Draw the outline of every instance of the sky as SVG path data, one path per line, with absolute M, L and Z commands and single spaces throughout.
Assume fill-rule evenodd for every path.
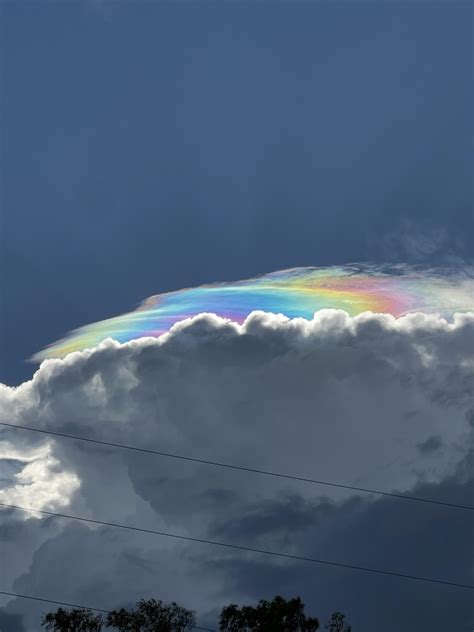
M 215 282 L 231 282 L 292 267 L 340 266 L 364 261 L 379 269 L 396 264 L 423 275 L 429 268 L 441 279 L 471 276 L 474 262 L 472 111 L 473 6 L 466 2 L 393 1 L 299 2 L 142 2 L 75 0 L 66 3 L 5 1 L 0 7 L 1 63 L 0 421 L 64 432 L 333 481 L 471 504 L 474 490 L 473 314 L 453 314 L 447 321 L 433 313 L 399 317 L 321 312 L 306 321 L 290 321 L 262 312 L 237 325 L 208 314 L 176 326 L 164 339 L 111 342 L 39 365 L 28 360 L 72 329 L 131 311 L 148 296 Z M 274 550 L 474 584 L 473 512 L 212 470 L 4 429 L 0 431 L 0 501 Z M 356 632 L 392 632 L 473 630 L 472 591 L 209 549 L 3 509 L 0 513 L 0 589 L 107 608 L 129 604 L 141 596 L 153 596 L 194 608 L 202 625 L 215 626 L 218 608 L 231 601 L 250 603 L 276 594 L 301 595 L 311 613 L 324 618 L 333 610 L 346 611 Z M 42 605 L 4 598 L 0 603 L 0 628 L 4 632 L 37 632 Z
M 149 295 L 210 282 L 235 280 L 294 266 L 328 265 L 359 261 L 436 261 L 472 258 L 472 16 L 470 3 L 383 2 L 301 3 L 246 2 L 228 3 L 85 2 L 7 2 L 2 5 L 2 361 L 0 380 L 13 386 L 32 376 L 34 368 L 24 361 L 70 329 L 129 310 Z

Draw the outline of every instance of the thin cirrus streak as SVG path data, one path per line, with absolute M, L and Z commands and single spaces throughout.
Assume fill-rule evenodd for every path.
M 462 273 L 445 273 L 402 266 L 387 267 L 363 264 L 332 267 L 307 267 L 284 270 L 241 281 L 200 286 L 152 296 L 144 301 L 136 310 L 119 316 L 81 327 L 33 356 L 32 361 L 63 357 L 71 352 L 93 347 L 108 337 L 122 343 L 143 337 L 157 337 L 169 331 L 177 322 L 204 312 L 211 313 L 241 324 L 252 311 L 258 310 L 282 314 L 290 318 L 300 317 L 311 319 L 316 311 L 326 308 L 343 309 L 352 316 L 368 311 L 400 316 L 410 312 L 420 311 L 448 316 L 455 312 L 474 310 L 474 284 L 472 271 L 466 270 Z

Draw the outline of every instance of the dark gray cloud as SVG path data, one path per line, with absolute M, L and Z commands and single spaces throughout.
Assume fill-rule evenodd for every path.
M 437 436 L 438 435 L 433 435 L 424 441 L 418 444 L 419 451 L 423 455 L 431 455 L 434 453 L 439 451 L 442 447 L 443 443 L 441 437 Z
M 9 614 L 5 612 L 0 611 L 0 624 L 2 632 L 24 632 L 24 627 L 22 621 L 22 616 L 15 614 Z
M 0 385 L 0 419 L 268 470 L 414 494 L 462 504 L 472 504 L 472 407 L 474 315 L 456 315 L 451 322 L 421 314 L 400 318 L 367 314 L 352 318 L 339 311 L 322 311 L 311 322 L 255 312 L 242 327 L 206 314 L 180 324 L 161 340 L 145 339 L 122 345 L 107 340 L 99 348 L 43 363 L 32 381 L 14 390 Z M 97 447 L 2 429 L 2 454 L 18 461 L 1 485 L 0 496 L 16 502 L 144 527 L 308 556 L 472 584 L 472 520 L 469 512 L 431 505 L 358 495 L 305 484 Z M 1 511 L 6 546 L 4 589 L 108 609 L 147 595 L 175 601 L 198 610 L 200 621 L 213 626 L 217 609 L 229 601 L 256 600 L 277 593 L 300 594 L 314 613 L 323 618 L 333 609 L 346 610 L 358 631 L 378 632 L 381 619 L 387 631 L 445 630 L 449 618 L 456 630 L 472 624 L 470 593 L 458 589 L 272 558 L 106 528 L 100 528 Z M 25 632 L 38 630 L 39 605 L 14 599 L 2 610 L 4 617 L 22 616 Z

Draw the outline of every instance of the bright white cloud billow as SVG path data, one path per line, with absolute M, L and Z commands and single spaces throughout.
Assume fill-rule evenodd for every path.
M 455 315 L 450 322 L 433 315 L 414 314 L 400 318 L 366 313 L 352 319 L 342 311 L 322 310 L 310 321 L 254 312 L 242 326 L 206 314 L 181 323 L 160 339 L 142 339 L 123 345 L 108 340 L 94 349 L 43 363 L 32 380 L 16 388 L 0 387 L 0 420 L 9 422 L 342 483 L 409 492 L 469 504 L 473 426 L 473 378 L 474 314 Z M 471 564 L 456 559 L 459 546 L 469 547 L 470 516 L 374 497 L 359 498 L 324 488 L 50 438 L 31 433 L 1 429 L 5 460 L 23 455 L 23 462 L 1 481 L 0 498 L 15 498 L 14 503 L 54 508 L 70 505 L 70 513 L 176 532 L 366 565 L 392 567 L 404 572 L 470 582 Z M 211 625 L 213 610 L 228 601 L 271 596 L 263 591 L 301 594 L 318 615 L 335 608 L 351 611 L 355 599 L 368 602 L 358 609 L 357 629 L 372 632 L 395 588 L 402 599 L 386 631 L 419 629 L 404 620 L 404 606 L 419 598 L 445 604 L 455 600 L 460 621 L 469 621 L 469 595 L 447 594 L 444 588 L 411 585 L 405 590 L 387 580 L 316 567 L 311 568 L 160 539 L 35 517 L 26 522 L 23 513 L 1 512 L 8 547 L 22 549 L 36 528 L 35 549 L 21 555 L 2 576 L 4 588 L 108 608 L 146 594 L 192 606 Z M 37 630 L 38 608 L 15 600 L 6 610 L 3 618 L 24 614 L 24 631 Z M 422 615 L 440 621 L 440 608 L 424 609 Z M 376 604 L 366 596 L 377 590 Z M 445 537 L 445 551 L 435 543 Z M 411 550 L 413 537 L 418 541 L 416 553 Z
M 18 448 L 11 449 L 8 443 L 0 446 L 0 461 L 12 461 L 22 465 L 21 469 L 12 476 L 10 484 L 0 489 L 0 502 L 25 506 L 33 509 L 46 510 L 68 506 L 71 496 L 78 490 L 80 483 L 78 477 L 72 473 L 61 470 L 59 460 L 51 455 L 52 446 L 47 444 L 32 451 L 27 450 L 23 456 Z M 31 518 L 32 514 L 25 513 L 25 518 Z

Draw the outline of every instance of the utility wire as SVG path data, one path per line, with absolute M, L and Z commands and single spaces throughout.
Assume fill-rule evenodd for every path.
M 12 592 L 0 591 L 0 595 L 10 596 L 18 598 L 26 599 L 36 601 L 73 608 L 85 610 L 89 610 L 98 612 L 108 614 L 113 611 L 107 610 L 89 606 L 80 605 L 59 601 L 27 595 Z M 216 630 L 209 628 L 197 626 L 191 626 L 190 625 L 191 629 L 200 630 L 208 632 L 216 632 Z
M 205 544 L 243 551 L 262 554 L 299 561 L 303 561 L 317 564 L 344 568 L 385 575 L 394 576 L 402 578 L 474 590 L 474 585 L 464 584 L 432 578 L 412 575 L 391 571 L 314 558 L 307 557 L 262 549 L 253 548 L 234 544 L 165 532 L 142 528 L 116 523 L 101 521 L 93 519 L 15 505 L 0 502 L 0 506 L 7 508 L 15 509 L 89 523 L 149 534 L 181 540 Z
M 235 465 L 221 462 L 202 459 L 127 445 L 78 436 L 4 422 L 0 422 L 0 426 L 19 429 L 43 434 L 116 448 L 159 456 L 218 467 L 253 473 L 267 476 L 303 482 L 319 485 L 365 493 L 380 495 L 400 499 L 420 502 L 444 506 L 459 509 L 474 511 L 474 506 L 465 505 L 432 499 L 378 490 L 350 485 L 331 482 L 259 469 Z

